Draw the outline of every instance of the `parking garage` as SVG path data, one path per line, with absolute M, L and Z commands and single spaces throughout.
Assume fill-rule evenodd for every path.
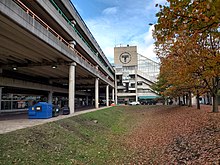
M 0 112 L 26 111 L 28 107 L 34 105 L 36 102 L 43 101 L 55 104 L 61 106 L 68 104 L 72 113 L 85 106 L 98 108 L 101 100 L 106 100 L 107 107 L 111 101 L 114 101 L 114 70 L 82 19 L 70 1 L 66 0 L 57 1 L 53 0 L 36 1 L 16 0 L 2 0 L 0 3 L 0 92 Z

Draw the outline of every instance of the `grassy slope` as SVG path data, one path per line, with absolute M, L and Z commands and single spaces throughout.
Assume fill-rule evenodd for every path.
M 190 164 L 220 164 L 220 119 L 219 113 L 208 113 L 207 106 L 203 106 L 201 110 L 196 110 L 195 108 L 168 106 L 127 106 L 125 107 L 114 107 L 107 109 L 85 114 L 54 122 L 5 134 L 0 136 L 0 164 L 41 164 L 90 164 L 98 165 L 111 164 Z
M 81 115 L 51 123 L 24 129 L 2 135 L 0 135 L 0 164 L 107 164 L 115 164 L 119 163 L 125 155 L 130 154 L 124 148 L 120 137 L 126 133 L 129 128 L 136 123 L 135 119 L 130 118 L 122 107 L 114 107 Z M 97 124 L 94 120 L 98 120 Z

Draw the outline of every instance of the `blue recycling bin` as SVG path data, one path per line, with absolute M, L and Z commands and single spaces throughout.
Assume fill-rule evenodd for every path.
M 38 103 L 33 106 L 29 107 L 28 113 L 29 119 L 44 119 L 51 118 L 52 116 L 52 104 L 50 104 L 46 102 L 40 102 Z

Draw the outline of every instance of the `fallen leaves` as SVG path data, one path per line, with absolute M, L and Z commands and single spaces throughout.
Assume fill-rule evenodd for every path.
M 207 108 L 211 107 L 204 106 L 201 111 L 194 108 L 182 107 L 161 107 L 161 109 L 155 109 L 150 111 L 146 111 L 140 124 L 130 135 L 126 137 L 126 143 L 129 149 L 133 150 L 134 154 L 126 160 L 132 164 L 216 164 L 216 165 L 220 163 L 220 113 L 207 113 Z
M 0 159 L 0 164 L 94 164 L 106 164 L 110 165 L 129 164 L 133 165 L 144 164 L 206 164 L 218 165 L 220 160 L 220 113 L 210 113 L 210 106 L 201 106 L 201 111 L 195 108 L 190 108 L 183 106 L 129 106 L 117 107 L 117 106 L 110 109 L 102 110 L 46 124 L 9 133 L 1 136 Z M 96 119 L 98 122 L 94 122 Z

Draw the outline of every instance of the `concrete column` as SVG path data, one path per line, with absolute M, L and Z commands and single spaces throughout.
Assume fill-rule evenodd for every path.
M 71 20 L 72 25 L 75 26 L 76 25 L 76 21 L 75 20 Z
M 48 103 L 52 104 L 53 95 L 53 91 L 49 91 L 48 96 Z
M 70 113 L 74 113 L 75 103 L 75 69 L 76 63 L 74 62 L 75 63 L 71 63 L 69 70 L 69 103 Z
M 95 102 L 94 101 L 94 97 L 92 95 L 91 101 L 91 105 L 94 106 Z
M 11 106 L 10 108 L 12 111 L 13 107 L 13 94 L 9 94 L 9 95 L 11 102 Z
M 76 45 L 76 42 L 73 40 L 74 41 L 70 41 L 70 44 L 74 49 Z
M 136 99 L 135 97 L 137 103 L 138 99 L 138 93 L 137 80 L 137 66 L 135 66 L 135 83 L 136 95 Z
M 95 81 L 95 108 L 99 108 L 99 78 L 96 78 Z
M 81 105 L 81 103 L 80 98 L 75 99 L 77 100 L 77 105 L 75 106 L 80 107 Z
M 0 109 L 1 111 L 1 107 L 2 95 L 2 88 L 4 87 L 0 87 Z M 0 111 L 0 113 L 1 113 L 1 112 Z
M 114 88 L 112 88 L 112 101 L 115 101 L 115 95 Z
M 109 106 L 109 85 L 106 85 L 106 106 Z
M 117 82 L 116 69 L 114 67 L 115 75 L 115 105 L 117 105 L 118 104 L 117 99 Z
M 115 105 L 119 104 L 118 103 L 118 102 L 117 89 L 115 91 Z
M 89 104 L 89 99 L 87 95 L 86 97 L 86 106 L 90 105 Z

